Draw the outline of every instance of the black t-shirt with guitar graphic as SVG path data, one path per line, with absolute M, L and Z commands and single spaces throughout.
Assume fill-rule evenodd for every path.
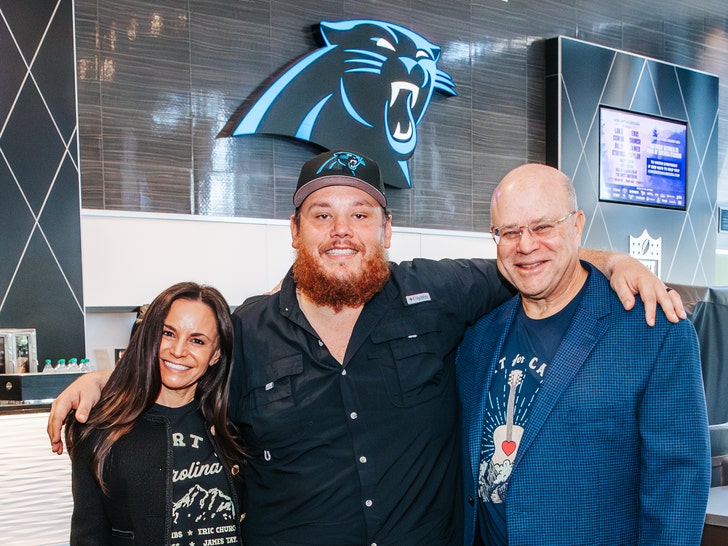
M 564 309 L 552 316 L 540 320 L 529 319 L 521 306 L 506 339 L 502 353 L 494 370 L 489 393 L 486 401 L 478 484 L 479 504 L 478 515 L 480 536 L 485 546 L 508 546 L 505 504 L 505 495 L 511 471 L 530 412 L 530 408 L 537 396 L 549 365 L 560 343 L 570 324 L 581 297 L 581 291 Z

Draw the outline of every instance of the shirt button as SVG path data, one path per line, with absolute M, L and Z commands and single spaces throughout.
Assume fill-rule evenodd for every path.
M 373 542 L 370 546 L 377 546 L 377 543 Z
M 367 460 L 366 456 L 361 456 L 360 455 L 359 462 L 363 464 L 367 462 Z
M 324 344 L 322 341 L 323 340 L 318 340 L 318 343 L 321 348 Z
M 368 507 L 372 507 L 373 503 L 374 502 L 370 499 L 368 499 L 365 501 L 365 505 Z
M 341 375 L 347 375 L 347 371 L 344 369 L 343 371 L 342 369 Z
M 353 420 L 357 419 L 358 417 L 358 416 L 357 412 L 351 412 L 350 414 L 350 418 Z

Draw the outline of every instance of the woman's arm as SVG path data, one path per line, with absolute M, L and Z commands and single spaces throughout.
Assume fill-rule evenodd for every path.
M 103 544 L 111 544 L 111 523 L 107 517 L 104 508 L 104 495 L 91 469 L 92 450 L 83 445 L 74 450 L 75 455 L 72 460 L 72 490 L 74 505 L 71 521 L 71 533 L 70 542 L 71 546 L 95 546 Z

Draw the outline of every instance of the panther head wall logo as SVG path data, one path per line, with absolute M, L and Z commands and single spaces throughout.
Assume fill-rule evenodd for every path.
M 411 184 L 408 161 L 414 152 L 417 142 L 417 126 L 423 118 L 434 92 L 455 96 L 455 86 L 450 75 L 436 67 L 441 53 L 440 47 L 407 28 L 385 22 L 369 20 L 352 20 L 336 22 L 320 22 L 318 27 L 325 45 L 295 61 L 292 65 L 273 76 L 245 101 L 218 136 L 236 136 L 258 134 L 272 134 L 292 137 L 313 143 L 327 149 L 352 149 L 375 159 L 379 165 L 384 182 L 392 187 L 409 188 Z

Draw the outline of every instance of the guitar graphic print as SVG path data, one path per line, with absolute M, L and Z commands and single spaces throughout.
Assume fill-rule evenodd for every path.
M 508 383 L 510 389 L 507 402 L 506 419 L 506 424 L 498 426 L 493 432 L 494 452 L 492 459 L 492 464 L 501 464 L 506 460 L 513 462 L 523 434 L 523 427 L 513 424 L 516 389 L 521 384 L 523 373 L 521 370 L 514 370 L 510 372 Z

